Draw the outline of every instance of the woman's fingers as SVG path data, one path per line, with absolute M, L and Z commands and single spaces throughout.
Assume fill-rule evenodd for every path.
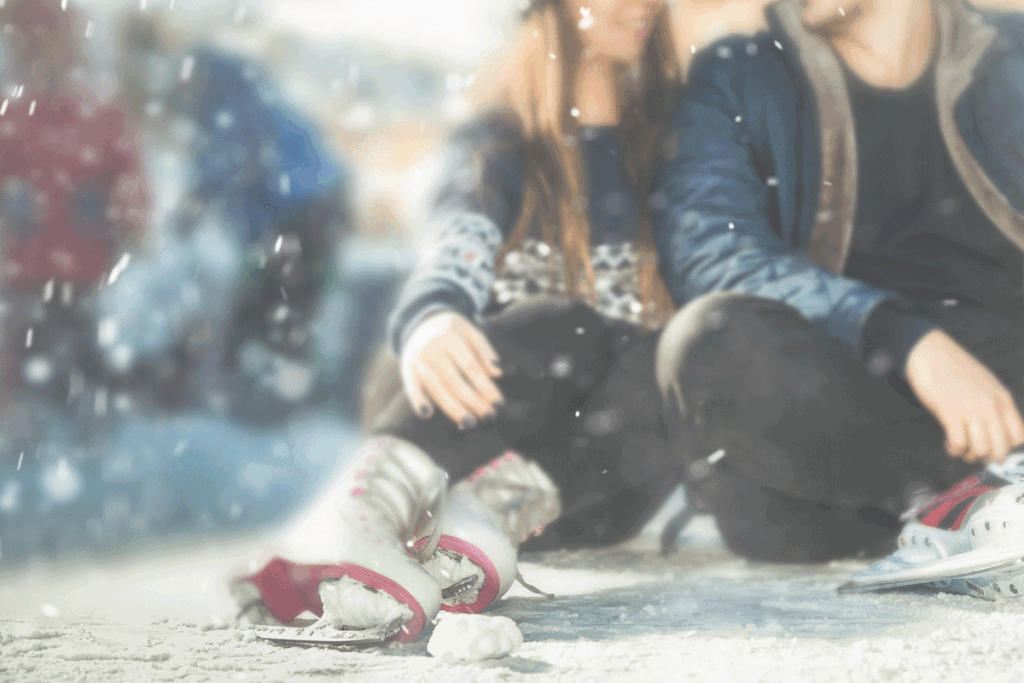
M 405 392 L 411 403 L 416 414 L 422 419 L 429 419 L 433 414 L 433 405 L 423 390 L 418 378 L 414 375 L 406 378 L 404 372 L 402 378 Z
M 462 352 L 452 353 L 452 359 L 460 372 L 464 380 L 472 389 L 482 411 L 477 413 L 477 417 L 484 418 L 495 411 L 503 399 L 501 392 L 488 372 L 487 368 L 476 354 L 466 349 Z
M 501 392 L 493 380 L 501 374 L 499 358 L 487 339 L 472 323 L 457 313 L 449 311 L 434 314 L 421 321 L 412 331 L 406 340 L 401 359 L 403 384 L 407 395 L 419 415 L 424 418 L 431 416 L 431 404 L 441 411 L 462 428 L 471 427 L 481 420 L 492 417 L 503 400 Z
M 450 352 L 443 357 L 439 359 L 437 367 L 439 375 L 449 391 L 461 404 L 468 413 L 478 422 L 489 416 L 493 408 L 493 401 L 480 391 L 466 377 L 461 367 L 460 362 L 471 364 L 477 363 L 475 359 L 466 360 L 469 354 L 463 353 L 462 361 L 458 360 L 453 353 Z
M 417 374 L 425 392 L 438 408 L 455 424 L 463 428 L 467 425 L 470 416 L 469 412 L 448 387 L 441 374 L 432 367 L 421 363 L 416 369 Z
M 497 377 L 501 376 L 502 372 L 499 355 L 484 334 L 476 328 L 470 328 L 466 337 L 470 349 L 476 356 L 490 377 Z
M 415 413 L 422 419 L 428 419 L 433 416 L 434 411 L 434 407 L 427 395 L 422 384 L 418 374 L 414 369 L 412 365 L 402 363 L 400 370 L 402 384 L 405 393 L 412 406 Z

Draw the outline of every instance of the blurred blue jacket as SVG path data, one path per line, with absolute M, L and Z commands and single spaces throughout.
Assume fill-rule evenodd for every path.
M 223 199 L 242 232 L 241 236 L 247 244 L 257 240 L 265 230 L 317 204 L 333 204 L 342 209 L 349 176 L 341 162 L 333 157 L 315 125 L 286 103 L 269 81 L 265 73 L 251 62 L 207 49 L 198 49 L 192 53 L 193 62 L 188 92 L 192 117 L 206 135 L 197 155 L 198 179 L 196 194 L 201 199 Z
M 729 37 L 705 50 L 695 61 L 684 98 L 671 124 L 665 147 L 666 162 L 655 180 L 652 204 L 655 237 L 662 271 L 679 305 L 711 292 L 732 291 L 784 301 L 829 334 L 860 350 L 865 322 L 879 303 L 896 300 L 894 294 L 842 276 L 853 233 L 857 194 L 857 166 L 854 124 L 841 66 L 827 41 L 803 28 L 799 1 L 784 0 L 768 7 L 769 30 L 752 38 Z M 936 59 L 937 105 L 944 140 L 967 188 L 989 218 L 1014 244 L 1024 250 L 1024 65 L 1024 16 L 983 14 L 961 0 L 935 0 L 940 36 Z

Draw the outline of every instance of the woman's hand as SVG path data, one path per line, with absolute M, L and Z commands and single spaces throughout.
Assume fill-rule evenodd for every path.
M 1002 462 L 1009 450 L 1024 443 L 1024 423 L 1011 394 L 990 370 L 941 330 L 934 330 L 924 336 L 912 349 L 907 359 L 906 372 L 907 381 L 920 401 L 936 418 L 946 433 L 946 448 L 951 456 L 970 462 Z
M 493 418 L 504 399 L 493 379 L 501 375 L 498 355 L 482 332 L 460 314 L 446 311 L 429 316 L 416 326 L 407 339 L 401 355 L 401 375 L 406 394 L 419 416 L 425 419 L 431 417 L 435 405 L 461 429 L 470 429 L 482 420 Z

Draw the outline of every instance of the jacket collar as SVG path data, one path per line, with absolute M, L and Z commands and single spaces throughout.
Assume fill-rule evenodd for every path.
M 778 36 L 783 47 L 799 65 L 811 88 L 817 111 L 821 154 L 821 184 L 817 211 L 808 251 L 814 261 L 836 273 L 843 271 L 852 241 L 856 208 L 858 164 L 854 123 L 844 73 L 838 57 L 827 41 L 804 26 L 801 19 L 802 11 L 798 0 L 781 0 L 766 8 L 766 15 L 773 33 Z M 955 122 L 954 107 L 973 80 L 975 70 L 994 42 L 997 30 L 963 0 L 933 0 L 938 20 L 939 42 L 936 58 L 937 102 L 942 133 L 955 165 L 972 195 L 988 216 L 1005 235 L 1024 251 L 1024 217 L 1017 213 L 980 166 L 970 151 Z

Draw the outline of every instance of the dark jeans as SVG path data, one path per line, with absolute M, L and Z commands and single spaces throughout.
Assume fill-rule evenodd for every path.
M 679 311 L 664 331 L 658 348 L 657 373 L 675 450 L 687 458 L 690 487 L 715 516 L 728 547 L 747 557 L 779 561 L 821 561 L 838 557 L 889 552 L 908 498 L 923 486 L 940 492 L 977 468 L 945 454 L 943 430 L 900 380 L 872 376 L 850 348 L 826 335 L 785 304 L 747 296 L 726 294 L 700 298 Z M 1024 329 L 1022 323 L 967 307 L 934 305 L 926 310 L 929 317 L 997 374 L 1021 404 L 1024 391 Z M 721 449 L 726 454 L 712 463 L 707 456 Z
M 557 298 L 543 298 L 510 307 L 486 320 L 485 333 L 501 358 L 504 372 L 498 383 L 507 401 L 495 420 L 463 432 L 439 411 L 427 421 L 417 417 L 396 379 L 395 360 L 378 365 L 373 383 L 390 393 L 390 401 L 381 401 L 379 389 L 365 398 L 378 414 L 366 417 L 374 432 L 391 434 L 417 444 L 457 481 L 510 448 L 543 467 L 561 488 L 564 515 L 525 547 L 532 549 L 612 544 L 635 533 L 679 482 L 682 461 L 674 455 L 662 417 L 661 402 L 654 376 L 654 359 L 657 334 L 605 318 L 582 303 Z

